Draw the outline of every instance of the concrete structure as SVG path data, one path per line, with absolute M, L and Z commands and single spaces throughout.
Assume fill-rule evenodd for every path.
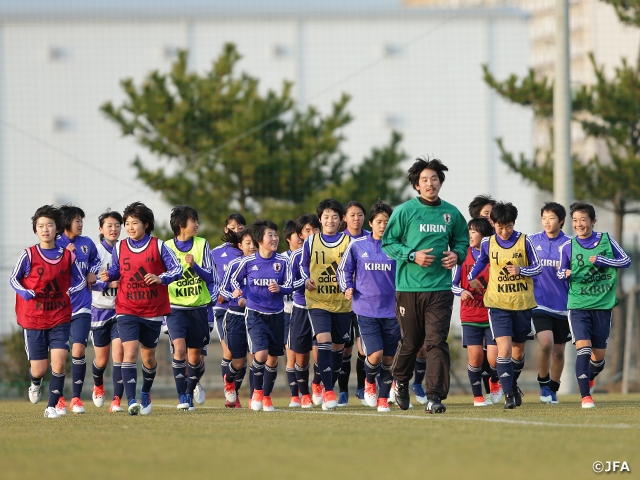
M 518 228 L 528 232 L 539 229 L 534 191 L 507 171 L 498 158 L 493 138 L 504 137 L 510 149 L 528 152 L 533 149 L 530 113 L 497 99 L 482 82 L 480 65 L 487 62 L 499 76 L 527 71 L 529 55 L 528 16 L 515 8 L 439 10 L 409 9 L 392 0 L 348 1 L 170 1 L 108 2 L 68 0 L 56 2 L 32 1 L 0 3 L 0 208 L 1 230 L 0 334 L 7 334 L 14 325 L 13 294 L 7 279 L 21 249 L 35 241 L 29 218 L 38 206 L 48 203 L 74 202 L 86 210 L 85 233 L 97 239 L 97 216 L 108 207 L 120 210 L 133 200 L 143 200 L 153 208 L 160 223 L 168 221 L 169 206 L 135 179 L 131 161 L 139 154 L 146 162 L 154 159 L 129 139 L 122 139 L 117 128 L 100 114 L 98 107 L 108 99 L 117 104 L 124 98 L 118 81 L 129 76 L 139 81 L 154 68 L 167 72 L 178 48 L 190 48 L 192 69 L 207 70 L 225 42 L 235 42 L 244 56 L 240 68 L 261 79 L 261 89 L 280 88 L 283 79 L 294 80 L 297 98 L 302 105 L 313 104 L 326 111 L 342 91 L 352 95 L 353 123 L 345 129 L 347 155 L 356 163 L 375 146 L 387 142 L 392 127 L 404 133 L 403 147 L 411 156 L 436 155 L 451 168 L 441 195 L 466 213 L 466 204 L 478 193 L 490 192 L 496 198 L 514 201 L 520 210 Z

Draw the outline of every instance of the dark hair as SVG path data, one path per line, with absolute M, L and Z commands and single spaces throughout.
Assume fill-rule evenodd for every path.
M 384 213 L 390 217 L 392 213 L 392 208 L 388 205 L 382 202 L 382 201 L 379 197 L 377 202 L 370 207 L 368 218 L 369 222 L 373 222 L 377 215 Z
M 183 205 L 179 205 L 174 207 L 171 211 L 170 216 L 170 225 L 173 232 L 175 236 L 180 235 L 181 228 L 185 228 L 189 220 L 194 220 L 192 221 L 199 222 L 198 215 L 196 210 L 189 206 Z
M 291 236 L 295 233 L 296 233 L 296 222 L 292 220 L 287 220 L 284 225 L 283 230 L 283 234 L 285 238 L 285 240 L 289 240 Z
M 327 210 L 331 210 L 337 213 L 341 221 L 344 214 L 344 209 L 341 203 L 334 199 L 330 198 L 331 199 L 325 199 L 320 202 L 317 206 L 317 214 L 318 218 L 321 218 L 324 211 Z
M 85 215 L 84 211 L 79 207 L 71 205 L 65 204 L 59 208 L 62 216 L 62 229 L 66 231 L 70 231 L 74 220 L 79 217 L 84 220 Z
M 576 201 L 570 205 L 570 214 L 572 217 L 575 212 L 582 212 L 587 214 L 592 221 L 596 221 L 596 215 L 594 207 L 590 204 L 582 201 Z
M 497 202 L 494 206 L 490 215 L 491 220 L 496 224 L 505 225 L 516 221 L 518 214 L 518 210 L 512 203 L 508 202 Z
M 144 224 L 148 224 L 148 226 L 145 230 L 145 234 L 151 234 L 154 229 L 154 216 L 152 210 L 147 207 L 147 206 L 140 202 L 135 202 L 128 205 L 124 210 L 123 214 L 123 218 L 125 222 L 129 217 L 133 217 L 137 219 Z
M 276 231 L 278 231 L 277 225 L 269 220 L 263 219 L 256 219 L 248 228 L 255 247 L 258 248 L 258 244 L 263 240 L 265 232 L 268 228 Z
M 296 233 L 300 236 L 303 230 L 306 225 L 310 225 L 314 228 L 321 229 L 321 225 L 318 218 L 316 214 L 302 214 L 296 221 Z
M 62 227 L 63 223 L 62 212 L 57 208 L 51 205 L 45 205 L 38 208 L 35 212 L 31 219 L 32 221 L 33 232 L 37 234 L 36 229 L 37 220 L 43 217 L 48 218 L 54 221 L 56 226 L 56 233 L 60 233 L 63 231 Z
M 469 204 L 468 208 L 469 214 L 471 218 L 476 218 L 480 217 L 480 213 L 483 208 L 487 205 L 495 206 L 496 200 L 489 195 L 477 195 Z
M 354 201 L 349 201 L 344 207 L 344 214 L 343 216 L 347 214 L 348 210 L 352 207 L 356 207 L 360 209 L 363 213 L 363 215 L 366 215 L 366 211 L 364 207 L 360 202 Z
M 444 172 L 449 170 L 439 159 L 432 159 L 428 160 L 423 158 L 417 158 L 416 160 L 407 172 L 407 177 L 414 189 L 417 187 L 421 173 L 426 169 L 430 169 L 435 171 L 441 183 L 445 181 L 445 176 Z
M 468 223 L 468 228 L 469 230 L 473 229 L 474 230 L 482 235 L 482 237 L 487 237 L 493 235 L 494 229 L 488 219 L 481 217 L 477 217 L 471 219 Z
M 545 211 L 552 212 L 559 218 L 561 228 L 564 225 L 566 217 L 566 210 L 563 205 L 555 202 L 546 202 L 541 209 L 541 217 Z
M 231 220 L 236 221 L 236 223 L 246 226 L 247 224 L 246 220 L 245 220 L 244 216 L 239 213 L 231 213 L 225 220 L 225 228 L 227 227 Z
M 107 210 L 99 216 L 98 220 L 99 222 L 99 226 L 102 227 L 104 223 L 108 218 L 112 218 L 118 221 L 119 225 L 123 225 L 123 219 L 120 213 L 116 211 Z M 101 242 L 104 238 L 104 235 L 100 232 L 99 239 Z

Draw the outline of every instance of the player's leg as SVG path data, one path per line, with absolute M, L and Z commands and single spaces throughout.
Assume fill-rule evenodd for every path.
M 378 398 L 377 393 L 377 383 L 376 378 L 381 373 L 381 369 L 384 345 L 383 342 L 381 320 L 366 316 L 358 315 L 357 320 L 359 325 L 361 344 L 366 355 L 365 364 L 365 374 L 364 403 L 370 407 L 376 407 Z
M 56 406 L 60 398 L 65 378 L 65 364 L 69 352 L 68 348 L 51 348 L 50 352 L 51 360 L 51 374 L 49 386 L 50 390 L 48 404 L 45 413 L 45 417 L 54 418 L 60 416 L 60 412 L 57 412 Z
M 206 306 L 194 309 L 185 311 L 185 315 L 187 318 L 186 340 L 187 354 L 187 376 L 186 395 L 189 406 L 189 410 L 194 410 L 193 398 L 195 389 L 204 374 L 204 363 L 201 358 L 201 353 L 204 347 L 209 344 L 210 336 L 207 319 L 207 315 Z
M 186 315 L 186 311 L 175 309 L 166 318 L 166 323 L 172 348 L 172 370 L 178 398 L 177 410 L 189 410 L 189 403 L 186 396 L 187 392 L 187 346 L 186 339 L 189 320 Z
M 426 404 L 427 398 L 423 386 L 424 379 L 426 372 L 426 347 L 424 344 L 418 352 L 416 357 L 414 369 L 414 377 L 412 387 L 411 386 L 413 392 L 416 397 L 416 401 L 420 404 Z
M 582 408 L 591 408 L 595 407 L 591 394 L 590 388 L 591 378 L 590 365 L 592 357 L 592 336 L 594 328 L 590 312 L 585 310 L 569 310 L 569 322 L 572 335 L 572 339 L 576 347 L 576 356 L 575 371 L 578 385 L 582 400 Z
M 489 380 L 490 392 L 487 403 L 497 404 L 501 402 L 503 394 L 502 387 L 500 383 L 497 371 L 497 364 L 498 350 L 497 345 L 492 336 L 490 328 L 485 328 L 485 344 L 486 348 L 485 352 L 485 356 L 489 365 Z
M 31 382 L 28 391 L 28 395 L 31 403 L 35 404 L 39 403 L 41 396 L 42 381 L 48 367 L 48 356 L 49 338 L 48 331 L 42 330 L 23 329 L 23 337 L 27 359 L 30 363 L 29 376 Z M 57 403 L 57 399 L 55 404 L 51 406 L 55 407 Z
M 486 406 L 485 398 L 482 394 L 482 365 L 484 358 L 484 350 L 483 346 L 484 340 L 484 328 L 462 324 L 462 347 L 467 349 L 468 363 L 468 376 L 471 386 L 472 392 L 474 399 L 474 406 Z
M 122 366 L 124 351 L 117 326 L 117 322 L 114 321 L 111 328 L 112 332 L 111 348 L 112 364 L 113 397 L 109 411 L 113 413 L 123 412 L 124 411 L 121 406 L 121 402 L 124 392 L 124 386 L 122 378 Z
M 540 390 L 540 401 L 544 403 L 550 403 L 552 400 L 550 384 L 551 354 L 554 342 L 553 325 L 553 319 L 548 315 L 537 312 L 533 314 L 532 320 L 534 327 L 534 331 L 538 344 L 537 364 L 538 368 L 538 379 Z
M 104 405 L 104 374 L 110 357 L 111 333 L 111 321 L 105 325 L 90 332 L 90 336 L 94 347 L 94 353 L 95 357 L 92 366 L 92 373 L 94 385 L 92 391 L 92 399 L 95 406 L 99 408 Z
M 72 397 L 70 406 L 72 413 L 86 413 L 83 404 L 80 398 L 86 374 L 86 360 L 85 353 L 89 335 L 91 323 L 91 315 L 88 313 L 80 313 L 72 316 L 71 323 L 70 334 L 72 345 L 71 354 L 72 352 Z
M 320 309 L 308 309 L 309 320 L 317 343 L 317 363 L 325 393 L 328 392 L 333 392 L 332 348 L 332 322 L 331 313 Z M 337 408 L 337 398 L 335 404 Z M 335 397 L 335 392 L 332 396 Z

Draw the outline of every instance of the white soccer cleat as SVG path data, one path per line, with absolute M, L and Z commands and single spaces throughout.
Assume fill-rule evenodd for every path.
M 487 406 L 487 404 L 484 396 L 480 395 L 481 396 L 474 397 L 474 406 L 476 407 Z
M 377 401 L 377 411 L 380 412 L 390 412 L 390 408 L 388 403 L 388 399 L 384 398 L 378 398 Z
M 78 414 L 84 414 L 85 410 L 82 402 L 80 398 L 78 397 L 73 397 L 71 401 L 70 407 L 72 412 Z
M 395 381 L 393 381 L 389 396 L 388 401 L 389 404 L 395 404 L 396 402 L 395 385 Z
M 31 403 L 36 404 L 41 400 L 41 385 L 36 385 L 32 383 L 29 388 L 28 391 L 29 401 L 30 399 Z
M 93 402 L 96 407 L 101 408 L 104 404 L 104 385 L 100 386 L 98 386 L 94 385 L 92 392 L 92 398 Z
M 205 391 L 199 381 L 194 389 L 193 396 L 193 398 L 196 404 L 201 405 L 205 402 Z
M 494 404 L 500 404 L 503 396 L 503 390 L 501 385 L 499 381 L 497 382 L 492 382 L 490 378 L 489 380 L 490 392 L 491 402 L 487 401 L 487 404 L 493 403 Z
M 493 403 L 492 397 L 490 393 L 485 395 L 485 403 L 488 405 L 492 405 Z
M 585 409 L 589 409 L 594 408 L 596 407 L 594 402 L 591 396 L 587 396 L 582 398 L 582 408 Z
M 59 418 L 60 416 L 57 412 L 55 407 L 47 407 L 44 412 L 44 418 Z
M 250 402 L 251 410 L 255 411 L 259 411 L 262 410 L 263 406 L 263 399 L 264 397 L 263 390 L 254 390 L 253 395 Z
M 143 415 L 147 415 L 151 413 L 152 409 L 152 402 L 150 394 L 150 392 L 141 392 L 140 405 L 140 414 Z
M 312 382 L 312 401 L 314 405 L 318 406 L 322 404 L 322 386 L 319 384 L 313 384 Z
M 364 398 L 366 405 L 370 407 L 374 407 L 378 406 L 377 399 L 377 389 L 375 383 L 369 383 L 365 378 Z
M 301 400 L 299 396 L 292 396 L 290 401 L 289 408 L 297 408 L 301 407 Z
M 67 414 L 66 403 L 63 396 L 60 396 L 59 400 L 56 406 L 55 407 L 56 412 L 58 416 L 62 416 Z
M 227 382 L 226 380 L 226 376 L 225 374 L 224 385 L 224 395 L 227 402 L 231 403 L 235 403 L 236 399 L 236 396 L 235 381 Z

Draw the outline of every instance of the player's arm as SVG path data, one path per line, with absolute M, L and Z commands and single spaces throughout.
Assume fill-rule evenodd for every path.
M 529 262 L 528 266 L 519 268 L 519 274 L 525 276 L 530 276 L 528 277 L 539 275 L 542 271 L 542 266 L 536 251 L 535 246 L 532 241 L 528 236 L 525 236 L 525 247 L 527 258 Z
M 73 258 L 73 261 L 71 269 L 72 285 L 68 290 L 68 294 L 70 295 L 82 290 L 82 289 L 86 288 L 87 284 L 85 275 L 82 274 L 82 271 L 75 259 L 75 255 L 72 254 Z
M 97 276 L 100 272 L 101 266 L 101 262 L 99 254 L 96 246 L 94 242 L 90 240 L 88 261 L 89 271 Z
M 411 253 L 415 250 L 403 243 L 407 226 L 402 210 L 397 209 L 393 211 L 383 235 L 381 247 L 384 252 L 391 258 L 397 261 L 407 261 L 410 253 Z
M 233 298 L 233 288 L 231 285 L 231 275 L 235 272 L 237 268 L 240 263 L 241 259 L 236 259 L 229 263 L 228 267 L 223 278 L 222 282 L 219 283 L 219 294 L 227 300 Z
M 292 279 L 292 273 L 289 262 L 288 260 L 285 264 L 285 271 L 284 280 L 283 284 L 279 285 L 279 292 L 284 295 L 289 295 L 293 293 L 294 289 Z
M 31 265 L 27 250 L 24 250 L 21 254 L 10 276 L 10 285 L 16 292 L 19 295 L 26 301 L 33 299 L 36 295 L 33 290 L 25 289 L 20 283 L 20 279 L 28 276 L 31 268 Z
M 560 246 L 560 264 L 557 273 L 557 278 L 561 280 L 568 280 L 571 274 L 571 257 L 572 255 L 571 240 L 568 240 Z
M 112 263 L 110 267 L 106 270 L 101 272 L 99 276 L 101 281 L 108 282 L 119 280 L 121 276 L 118 252 L 120 243 L 119 243 L 112 249 Z
M 302 248 L 302 254 L 300 262 L 300 274 L 302 279 L 305 280 L 310 278 L 311 247 L 313 238 L 316 234 L 311 234 L 305 241 Z
M 293 253 L 290 259 L 290 266 L 292 273 L 293 287 L 294 291 L 304 292 L 304 287 L 305 279 L 302 278 L 300 271 L 300 262 L 302 254 L 302 247 Z
M 460 296 L 464 290 L 460 285 L 462 269 L 457 265 L 452 268 L 452 291 L 456 296 Z
M 350 289 L 354 289 L 354 275 L 357 267 L 353 252 L 353 246 L 357 242 L 350 242 L 345 251 L 338 267 L 337 272 L 337 277 L 340 289 L 344 294 Z
M 241 282 L 244 282 L 247 276 L 247 259 L 248 257 L 244 257 L 239 263 L 237 268 L 230 277 L 230 283 L 233 290 L 232 296 L 237 299 L 240 295 L 244 295 L 246 298 L 246 292 L 243 291 L 241 287 Z
M 199 265 L 194 261 L 192 267 L 198 275 L 204 282 L 209 283 L 213 283 L 214 273 L 213 265 L 212 265 L 209 245 L 208 242 L 205 242 L 202 265 Z
M 599 255 L 597 255 L 593 264 L 598 267 L 627 268 L 631 265 L 631 259 L 615 240 L 609 235 L 609 239 L 613 250 L 614 258 L 612 259 Z
M 469 281 L 474 280 L 484 269 L 488 265 L 490 260 L 489 253 L 489 247 L 490 237 L 484 237 L 481 242 L 480 253 L 477 259 L 467 277 Z
M 449 243 L 450 251 L 454 253 L 457 257 L 456 265 L 461 265 L 464 261 L 467 254 L 469 243 L 469 236 L 467 223 L 462 215 L 458 211 L 455 214 L 451 236 Z
M 161 257 L 161 259 L 166 271 L 157 277 L 152 274 L 146 274 L 145 281 L 147 276 L 159 278 L 160 282 L 153 282 L 156 283 L 161 283 L 166 286 L 173 282 L 178 280 L 182 277 L 183 269 L 174 252 L 170 249 L 160 240 L 158 240 Z

